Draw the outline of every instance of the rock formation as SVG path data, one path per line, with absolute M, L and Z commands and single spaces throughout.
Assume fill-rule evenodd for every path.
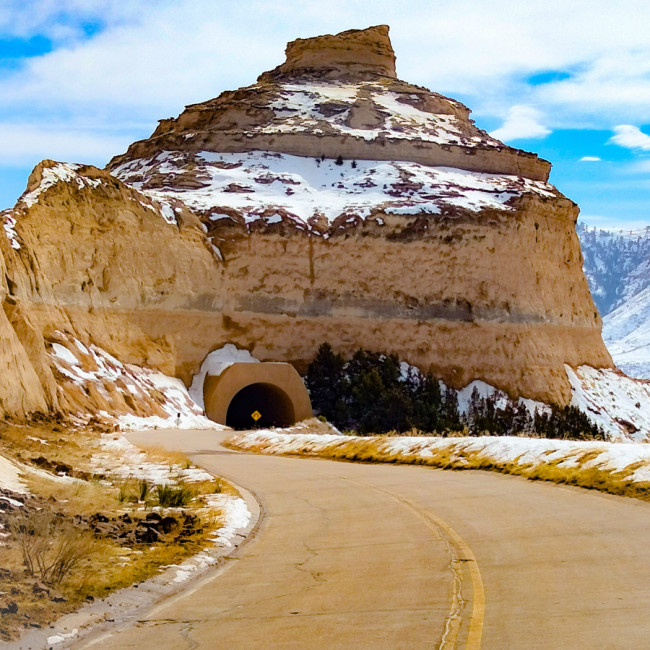
M 16 208 L 0 214 L 7 237 L 1 239 L 4 313 L 0 313 L 1 363 L 0 410 L 18 416 L 37 410 L 80 410 L 80 395 L 67 407 L 48 351 L 61 337 L 100 347 L 122 362 L 147 366 L 190 381 L 208 352 L 229 342 L 251 350 L 259 360 L 289 361 L 302 370 L 324 340 L 346 354 L 359 347 L 391 352 L 459 387 L 480 378 L 514 395 L 567 404 L 571 392 L 564 365 L 609 367 L 613 364 L 600 336 L 601 324 L 581 268 L 582 258 L 574 227 L 579 208 L 547 182 L 550 164 L 532 154 L 510 148 L 478 129 L 461 103 L 397 79 L 386 25 L 290 42 L 285 63 L 260 76 L 256 84 L 186 108 L 178 118 L 163 120 L 149 139 L 134 143 L 105 170 L 45 161 L 35 169 Z

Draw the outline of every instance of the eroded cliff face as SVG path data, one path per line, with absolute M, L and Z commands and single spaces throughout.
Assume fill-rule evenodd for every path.
M 286 62 L 251 86 L 187 108 L 177 119 L 162 121 L 155 133 L 112 161 L 107 170 L 44 161 L 31 175 L 26 192 L 13 210 L 0 214 L 7 236 L 0 243 L 4 261 L 0 331 L 6 385 L 0 406 L 16 416 L 34 410 L 83 410 L 100 401 L 69 386 L 62 394 L 61 366 L 52 362 L 52 345 L 64 345 L 74 354 L 96 346 L 122 362 L 151 367 L 189 382 L 208 352 L 229 342 L 251 350 L 259 360 L 286 360 L 304 368 L 324 340 L 347 354 L 359 347 L 393 352 L 459 388 L 479 378 L 514 395 L 567 404 L 571 392 L 564 365 L 606 367 L 613 365 L 600 337 L 601 324 L 581 268 L 582 259 L 575 229 L 578 207 L 546 182 L 550 165 L 536 156 L 503 145 L 473 125 L 467 109 L 455 101 L 398 80 L 386 26 L 290 42 Z M 101 408 L 131 408 L 104 395 Z
M 3 347 L 3 378 L 10 383 L 0 394 L 0 406 L 8 414 L 19 418 L 30 412 L 68 411 L 80 401 L 61 394 L 61 377 L 51 356 L 52 344 L 71 339 L 89 346 L 94 344 L 123 362 L 154 368 L 172 376 L 177 372 L 173 333 L 153 336 L 131 316 L 139 310 L 149 315 L 149 320 L 165 319 L 168 313 L 183 314 L 203 310 L 212 312 L 220 307 L 222 265 L 218 251 L 207 242 L 200 222 L 184 205 L 173 200 L 159 202 L 125 185 L 107 172 L 93 167 L 42 161 L 30 177 L 27 190 L 13 209 L 0 214 L 8 236 L 1 241 L 4 264 L 2 296 L 4 305 L 0 320 L 0 334 L 8 342 Z M 86 396 L 86 413 L 102 409 L 95 396 Z M 109 384 L 107 390 L 120 392 Z M 80 352 L 71 345 L 72 354 Z

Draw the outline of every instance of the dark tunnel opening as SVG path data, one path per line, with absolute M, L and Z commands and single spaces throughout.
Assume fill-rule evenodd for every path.
M 271 427 L 284 427 L 293 425 L 295 421 L 295 414 L 292 402 L 288 395 L 281 389 L 271 384 L 265 383 L 257 383 L 246 386 L 233 397 L 228 407 L 226 418 L 226 425 L 236 429 L 245 429 Z

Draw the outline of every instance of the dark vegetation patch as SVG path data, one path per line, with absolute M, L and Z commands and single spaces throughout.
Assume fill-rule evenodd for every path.
M 429 372 L 425 374 L 411 366 L 402 365 L 396 354 L 381 354 L 360 349 L 349 359 L 334 353 L 330 345 L 324 342 L 309 366 L 305 380 L 315 412 L 325 417 L 338 428 L 366 435 L 392 432 L 418 434 L 435 433 L 443 435 L 526 435 L 539 437 L 584 440 L 605 440 L 604 432 L 576 407 L 551 404 L 545 409 L 531 413 L 526 405 L 498 391 L 488 397 L 481 397 L 476 388 L 472 393 L 466 414 L 459 411 L 457 391 L 447 387 Z

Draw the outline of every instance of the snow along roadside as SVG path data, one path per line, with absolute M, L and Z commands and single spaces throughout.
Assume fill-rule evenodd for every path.
M 517 437 L 470 437 L 446 438 L 430 436 L 415 437 L 401 436 L 379 436 L 365 437 L 330 434 L 296 433 L 291 428 L 282 430 L 265 430 L 242 432 L 227 440 L 225 444 L 231 448 L 268 454 L 315 456 L 343 460 L 416 464 L 448 469 L 488 469 L 522 476 L 534 480 L 546 480 L 602 490 L 610 493 L 639 497 L 650 493 L 650 445 L 593 441 L 558 440 Z

